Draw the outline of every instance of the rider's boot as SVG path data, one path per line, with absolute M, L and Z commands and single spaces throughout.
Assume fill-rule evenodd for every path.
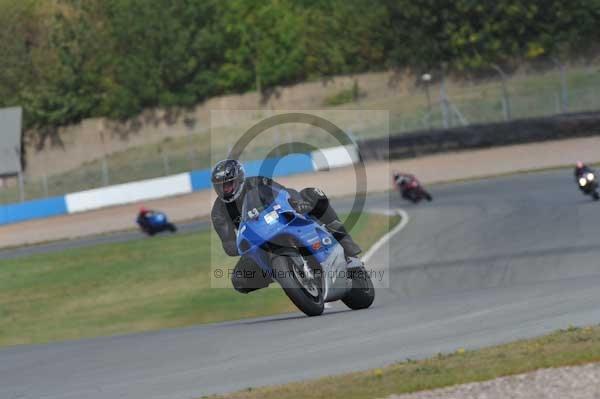
M 362 265 L 362 261 L 357 256 L 363 251 L 358 244 L 354 241 L 343 225 L 339 220 L 335 220 L 330 223 L 326 225 L 327 229 L 331 232 L 342 247 L 345 255 L 348 261 L 349 265 Z

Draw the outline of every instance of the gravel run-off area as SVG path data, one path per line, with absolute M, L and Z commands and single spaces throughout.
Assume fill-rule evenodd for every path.
M 582 366 L 546 369 L 524 374 L 500 378 L 489 381 L 460 385 L 446 388 L 403 395 L 393 395 L 386 399 L 519 399 L 545 399 L 549 398 L 564 399 L 600 399 L 600 363 L 595 363 Z

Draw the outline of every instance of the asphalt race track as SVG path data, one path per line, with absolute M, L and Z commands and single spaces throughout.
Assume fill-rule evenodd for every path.
M 36 346 L 16 347 L 0 350 L 0 398 L 185 398 L 310 378 L 385 365 L 408 358 L 415 359 L 463 348 L 474 348 L 541 334 L 569 326 L 600 323 L 600 237 L 599 233 L 600 205 L 577 191 L 570 171 L 563 170 L 433 187 L 434 202 L 414 206 L 392 198 L 392 205 L 404 208 L 410 216 L 408 225 L 374 256 L 370 264 L 378 269 L 387 265 L 390 287 L 378 289 L 376 302 L 370 310 L 352 312 L 337 304 L 321 317 L 309 318 L 296 314 L 140 334 Z M 387 199 L 381 195 L 370 198 L 370 207 L 387 206 Z

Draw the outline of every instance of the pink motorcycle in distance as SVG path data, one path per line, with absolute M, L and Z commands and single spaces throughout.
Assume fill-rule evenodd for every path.
M 399 191 L 402 198 L 411 201 L 416 204 L 425 198 L 428 202 L 434 200 L 430 193 L 426 191 L 416 177 L 410 174 L 406 174 L 394 173 L 394 184 Z

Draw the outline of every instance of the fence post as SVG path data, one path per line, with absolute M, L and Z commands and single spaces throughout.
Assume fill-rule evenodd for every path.
M 450 126 L 449 119 L 449 112 L 448 101 L 445 82 L 445 73 L 442 73 L 440 87 L 440 102 L 442 114 L 442 120 L 443 126 L 446 130 Z
M 507 77 L 503 70 L 501 69 L 499 65 L 493 64 L 491 67 L 498 72 L 501 78 L 502 91 L 503 95 L 503 108 L 505 121 L 508 121 L 512 119 L 511 105 L 507 85 Z
M 509 117 L 507 103 L 505 98 L 504 95 L 501 99 L 502 108 L 503 112 L 503 118 L 506 122 L 507 121 L 510 119 Z
M 427 113 L 425 118 L 426 122 L 426 126 L 430 131 L 432 127 L 431 124 L 432 106 L 430 92 L 430 88 L 429 88 L 431 81 L 432 77 L 430 73 L 424 73 L 421 77 L 422 83 L 424 81 L 427 104 Z

